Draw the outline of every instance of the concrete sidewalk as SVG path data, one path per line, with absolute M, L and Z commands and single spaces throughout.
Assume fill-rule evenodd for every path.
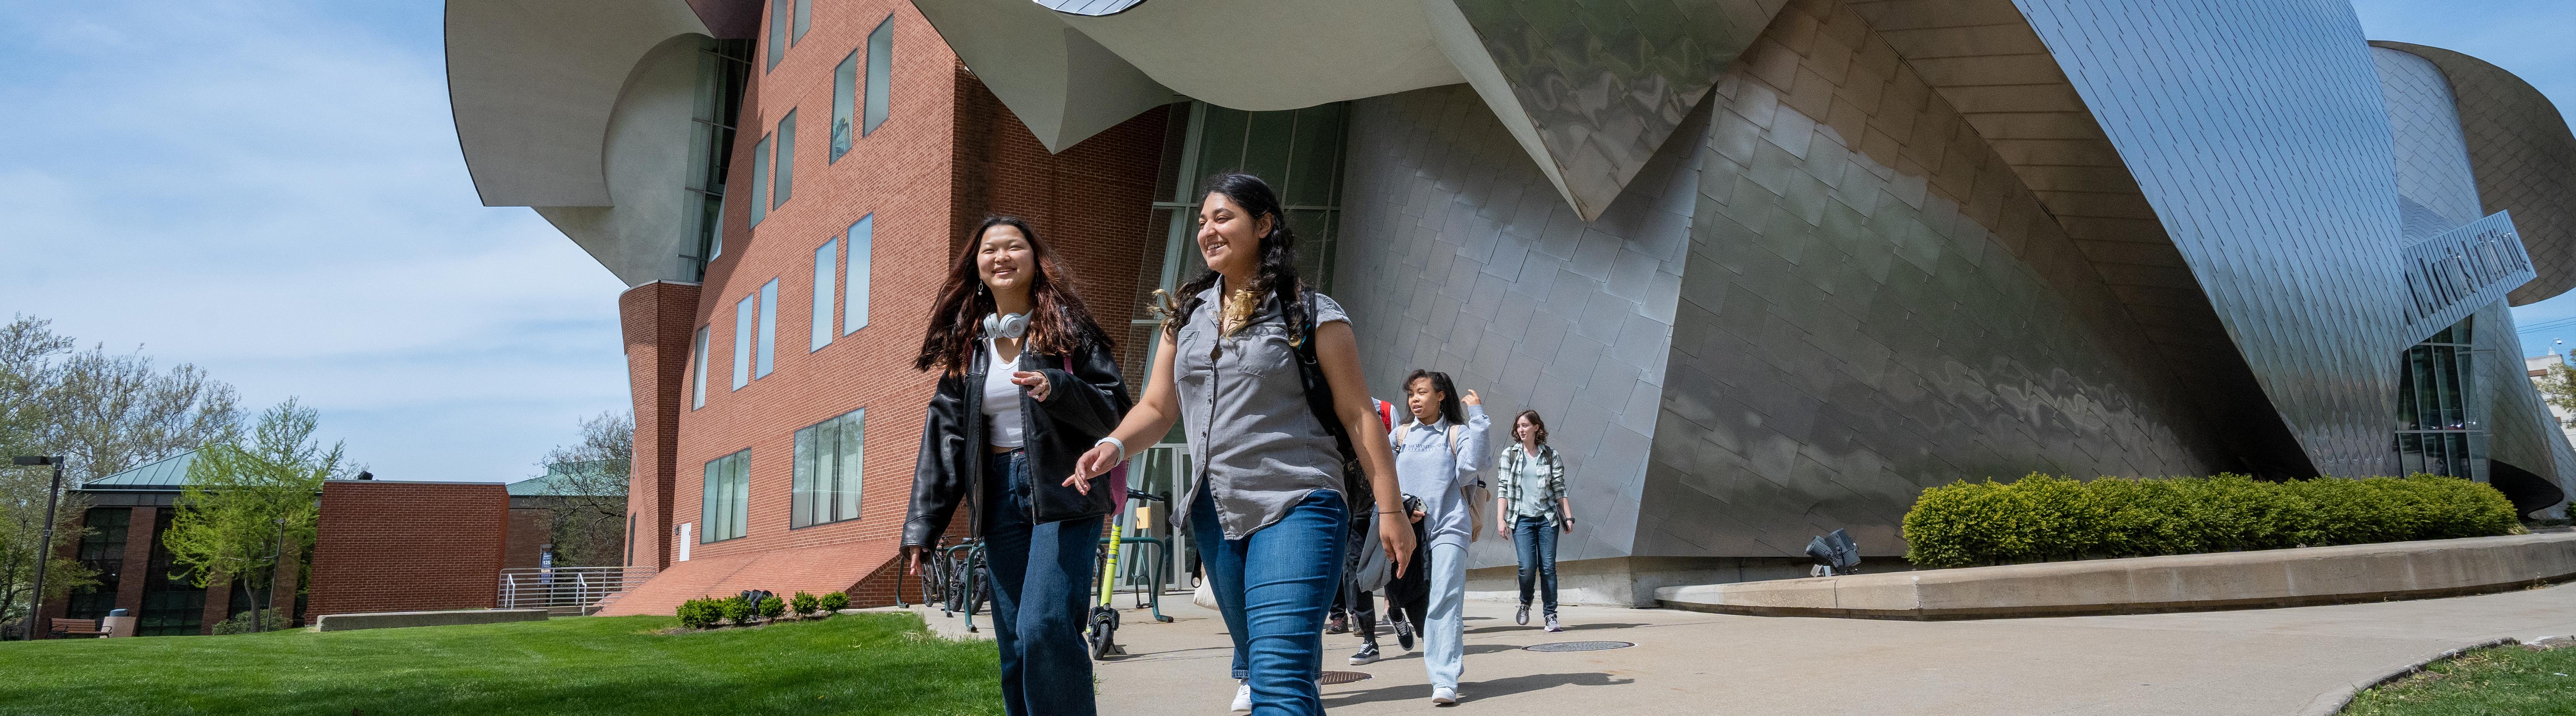
M 1509 603 L 1468 602 L 1467 669 L 1456 714 L 2042 714 L 2222 716 L 2299 714 L 2322 696 L 2451 650 L 2499 638 L 2576 635 L 2576 585 L 2450 599 L 2204 613 L 1937 622 L 1734 616 L 1663 610 L 1566 607 L 1564 634 L 1512 625 Z M 1235 685 L 1227 676 L 1230 643 L 1218 618 L 1178 597 L 1163 602 L 1176 624 L 1155 624 L 1142 612 L 1130 611 L 1119 636 L 1133 656 L 1100 665 L 1102 713 L 1224 715 Z M 1418 652 L 1398 653 L 1391 635 L 1380 635 L 1392 658 L 1361 668 L 1346 665 L 1359 640 L 1353 635 L 1326 635 L 1327 670 L 1369 672 L 1370 680 L 1324 687 L 1325 705 L 1335 715 L 1407 713 L 1433 710 Z M 1634 647 L 1595 652 L 1535 653 L 1519 647 L 1575 640 L 1633 641 Z

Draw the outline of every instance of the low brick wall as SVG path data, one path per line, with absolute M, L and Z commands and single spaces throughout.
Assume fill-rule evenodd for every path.
M 465 625 L 533 621 L 544 621 L 549 617 L 545 609 L 482 609 L 469 610 L 357 613 L 326 615 L 317 620 L 314 629 L 321 632 L 390 628 Z
M 2448 596 L 2505 590 L 2576 578 L 2576 532 L 2528 535 L 1931 570 L 1672 587 L 1655 590 L 1659 602 L 1671 608 L 1737 614 L 1930 620 L 2161 612 L 2287 606 Z

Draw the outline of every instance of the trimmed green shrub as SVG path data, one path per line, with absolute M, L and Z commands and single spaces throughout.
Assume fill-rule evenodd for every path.
M 834 591 L 821 596 L 819 600 L 819 605 L 825 612 L 834 612 L 848 607 L 850 598 L 842 591 Z
M 2491 486 L 2458 478 L 2421 474 L 2404 478 L 2318 479 L 2271 482 L 2238 475 L 2154 479 L 2102 478 L 2087 482 L 2036 473 L 2010 483 L 1962 481 L 1926 489 L 1902 522 L 1909 560 L 1921 568 L 1941 568 L 2087 558 L 2148 556 L 2502 535 L 2521 532 L 2510 502 Z
M 789 610 L 800 616 L 812 614 L 819 610 L 819 600 L 808 592 L 798 591 L 788 600 Z
M 737 595 L 717 600 L 720 613 L 725 620 L 735 625 L 742 625 L 747 623 L 748 618 L 753 612 L 753 605 Z
M 715 599 L 702 597 L 687 600 L 677 609 L 677 615 L 683 627 L 695 629 L 705 629 L 713 626 L 723 617 L 722 610 Z
M 256 633 L 262 631 L 275 631 L 293 628 L 292 620 L 283 610 L 271 608 L 262 613 L 260 623 L 255 625 L 252 620 L 254 612 L 246 611 L 232 616 L 217 623 L 211 627 L 210 633 L 214 635 L 228 635 Z
M 785 614 L 787 606 L 785 602 L 774 596 L 760 598 L 753 610 L 764 619 L 777 619 Z

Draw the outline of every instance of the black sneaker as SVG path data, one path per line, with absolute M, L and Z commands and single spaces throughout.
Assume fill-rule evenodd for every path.
M 1529 609 L 1529 605 L 1525 603 L 1518 605 L 1515 617 L 1516 624 L 1524 626 L 1528 625 Z
M 1414 646 L 1414 636 L 1408 620 L 1400 617 L 1392 620 L 1399 645 L 1406 651 L 1411 651 Z
M 1335 616 L 1329 620 L 1325 632 L 1327 634 L 1342 634 L 1348 632 L 1348 626 L 1346 618 L 1339 616 Z
M 1367 643 L 1348 660 L 1350 664 L 1356 666 L 1370 664 L 1379 661 L 1381 657 L 1378 645 L 1374 643 Z

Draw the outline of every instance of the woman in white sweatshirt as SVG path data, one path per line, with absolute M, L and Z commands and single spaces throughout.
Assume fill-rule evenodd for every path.
M 1399 484 L 1404 492 L 1422 500 L 1424 533 L 1430 546 L 1429 603 L 1423 631 L 1425 666 L 1432 684 L 1434 704 L 1454 704 L 1457 700 L 1457 683 L 1463 672 L 1463 608 L 1467 549 L 1470 539 L 1472 511 L 1477 503 L 1464 493 L 1485 465 L 1488 420 L 1474 391 L 1459 394 L 1447 373 L 1416 370 L 1405 381 L 1406 403 L 1413 420 L 1390 431 Z

